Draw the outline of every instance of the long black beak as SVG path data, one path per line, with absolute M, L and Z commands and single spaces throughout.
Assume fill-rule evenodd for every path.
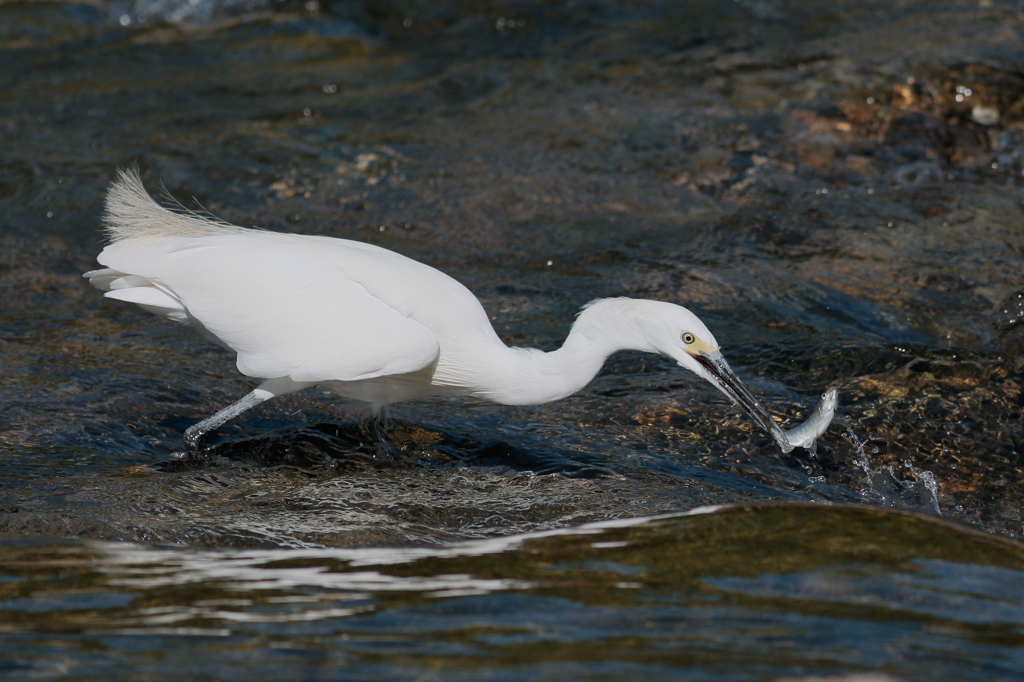
M 787 443 L 784 433 L 769 413 L 751 393 L 735 374 L 720 353 L 710 354 L 699 352 L 690 355 L 704 367 L 717 384 L 718 388 L 743 410 L 748 416 L 779 443 Z

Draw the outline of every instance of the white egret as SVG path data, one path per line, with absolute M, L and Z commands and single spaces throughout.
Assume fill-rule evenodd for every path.
M 706 380 L 735 402 L 786 451 L 793 447 L 773 418 L 735 375 L 720 352 L 718 342 L 700 319 L 683 307 L 665 302 L 624 298 L 598 299 L 583 307 L 561 348 L 551 352 L 506 346 L 496 334 L 480 302 L 465 286 L 434 268 L 378 246 L 336 238 L 279 233 L 235 226 L 204 215 L 163 207 L 149 196 L 135 168 L 120 171 L 106 198 L 104 221 L 110 242 L 97 258 L 104 267 L 84 274 L 108 298 L 134 303 L 153 313 L 191 326 L 206 338 L 235 353 L 238 371 L 263 382 L 240 400 L 186 430 L 185 441 L 191 453 L 197 451 L 203 435 L 265 400 L 317 385 L 369 405 L 376 415 L 389 403 L 431 396 L 472 396 L 510 405 L 531 405 L 561 399 L 583 388 L 594 378 L 608 356 L 620 350 L 637 350 L 664 355 Z

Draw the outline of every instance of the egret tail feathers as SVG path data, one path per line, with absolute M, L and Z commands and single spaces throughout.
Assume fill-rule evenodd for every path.
M 105 230 L 112 243 L 128 240 L 185 237 L 203 237 L 228 233 L 247 232 L 250 228 L 239 227 L 210 216 L 192 211 L 180 205 L 170 207 L 162 205 L 153 199 L 144 187 L 137 166 L 133 165 L 118 171 L 117 177 L 111 184 L 106 198 L 103 219 Z

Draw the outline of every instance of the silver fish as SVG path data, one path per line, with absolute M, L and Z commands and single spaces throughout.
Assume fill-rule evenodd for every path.
M 775 440 L 785 454 L 797 447 L 806 448 L 812 447 L 815 441 L 827 430 L 833 419 L 837 405 L 837 386 L 833 383 L 822 396 L 822 400 L 808 419 L 802 424 L 796 428 L 779 433 L 772 433 Z

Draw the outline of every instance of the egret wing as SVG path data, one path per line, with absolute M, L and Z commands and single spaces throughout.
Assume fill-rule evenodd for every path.
M 262 378 L 289 377 L 295 381 L 313 383 L 330 380 L 356 380 L 417 371 L 430 366 L 438 358 L 439 346 L 435 333 L 373 295 L 344 272 L 343 264 L 315 257 L 316 242 L 281 238 L 273 233 L 250 233 L 200 238 L 177 244 L 160 258 L 153 258 L 153 243 L 138 245 L 144 253 L 145 273 L 156 285 L 168 289 L 184 305 L 190 322 L 237 353 L 237 366 L 243 374 Z M 124 272 L 132 272 L 131 244 L 110 250 L 100 262 Z

